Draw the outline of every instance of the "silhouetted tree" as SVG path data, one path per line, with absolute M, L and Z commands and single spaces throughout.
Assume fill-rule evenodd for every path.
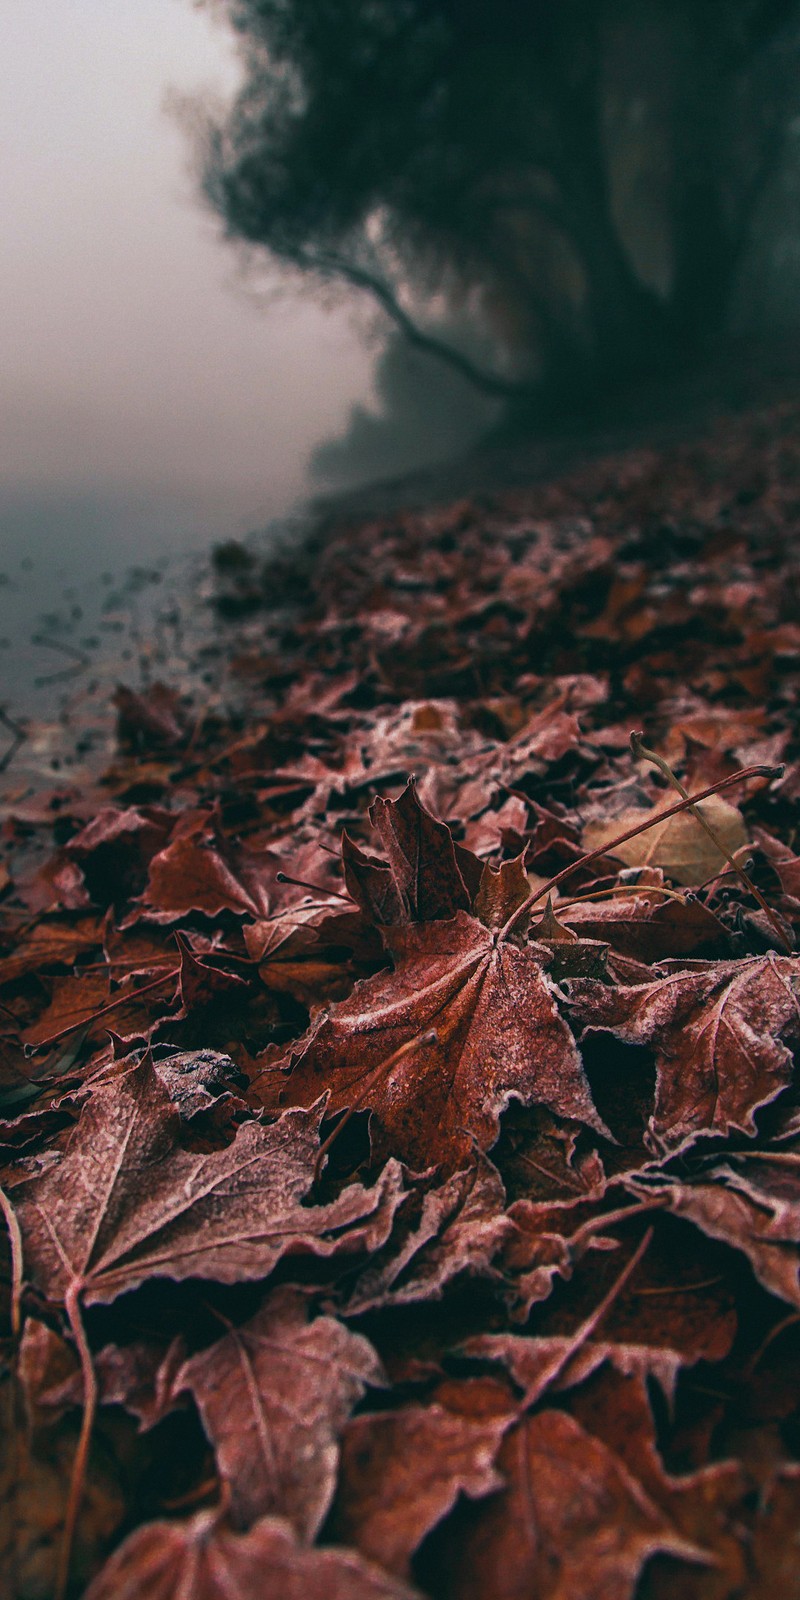
M 342 280 L 370 293 L 414 343 L 439 355 L 490 393 L 513 393 L 542 382 L 567 389 L 691 359 L 727 332 L 736 281 L 750 247 L 761 199 L 784 160 L 799 102 L 800 4 L 797 0 L 214 0 L 239 34 L 246 67 L 243 89 L 225 117 L 205 123 L 203 186 L 231 235 L 323 281 Z M 504 360 L 493 374 L 421 326 L 415 308 L 433 295 L 451 306 L 477 307 L 492 327 Z
M 344 434 L 316 446 L 309 463 L 310 475 L 328 488 L 345 487 L 410 471 L 449 459 L 477 442 L 498 419 L 498 402 L 466 383 L 437 358 L 418 352 L 398 330 L 390 330 L 375 363 L 373 378 L 375 403 L 369 407 L 357 402 L 351 409 Z M 492 358 L 492 344 L 475 336 L 474 330 L 453 322 L 437 324 L 437 335 L 454 348 L 485 364 Z

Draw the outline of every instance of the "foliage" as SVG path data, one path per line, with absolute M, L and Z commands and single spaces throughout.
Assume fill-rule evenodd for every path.
M 226 116 L 206 123 L 204 187 L 230 234 L 323 281 L 343 280 L 372 294 L 407 335 L 494 394 L 524 392 L 537 377 L 564 390 L 695 357 L 730 328 L 735 288 L 753 243 L 761 202 L 787 159 L 797 109 L 798 11 L 796 0 L 564 0 L 560 3 L 483 0 L 226 0 L 218 7 L 238 34 L 246 70 L 244 86 Z M 494 374 L 412 318 L 413 305 L 433 295 L 480 310 L 505 354 L 504 369 Z
M 511 1600 L 532 1594 L 574 1600 L 760 1600 L 797 1593 L 800 1115 L 793 1061 L 800 1032 L 800 862 L 796 848 L 799 566 L 792 538 L 800 478 L 796 407 L 721 427 L 704 445 L 601 462 L 562 483 L 336 529 L 293 570 L 290 609 L 275 565 L 222 559 L 225 583 L 252 584 L 249 615 L 228 633 L 227 711 L 161 687 L 120 692 L 117 757 L 94 785 L 25 792 L 6 775 L 4 921 L 0 958 L 3 1437 L 2 1557 L 14 1600 L 86 1593 L 87 1600 L 205 1599 Z

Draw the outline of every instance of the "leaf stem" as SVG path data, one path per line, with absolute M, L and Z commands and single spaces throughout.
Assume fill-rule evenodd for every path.
M 686 904 L 686 897 L 678 891 L 662 885 L 616 885 L 559 902 L 556 909 L 559 915 L 575 906 L 605 899 L 629 896 L 647 896 L 653 894 L 664 896 L 668 900 L 673 900 L 682 905 Z
M 11 1297 L 11 1331 L 14 1339 L 18 1339 L 21 1329 L 21 1298 L 23 1279 L 23 1250 L 21 1232 L 15 1212 L 4 1190 L 0 1187 L 0 1207 L 9 1232 L 11 1252 L 12 1286 Z
M 352 897 L 348 894 L 333 889 L 329 889 L 306 880 L 291 876 L 282 870 L 275 873 L 276 882 L 300 887 L 327 898 L 332 897 L 353 904 Z
M 637 1269 L 652 1240 L 654 1230 L 652 1225 L 647 1229 L 631 1257 L 594 1310 L 579 1326 L 567 1348 L 557 1358 L 553 1366 L 547 1371 L 544 1384 L 537 1386 L 536 1399 L 540 1398 L 544 1388 L 549 1388 L 560 1379 L 564 1379 L 575 1357 L 597 1331 L 601 1322 L 608 1313 Z
M 784 948 L 791 954 L 793 946 L 785 934 L 775 913 L 743 867 L 739 865 L 697 804 L 691 801 L 689 808 L 692 814 L 702 827 L 716 848 L 727 861 L 731 869 L 763 910 Z M 690 796 L 673 772 L 666 760 L 644 745 L 640 734 L 634 730 L 630 736 L 631 751 L 635 758 L 644 760 L 657 768 L 684 800 L 690 803 Z
M 84 1405 L 80 1433 L 73 1463 L 58 1565 L 54 1600 L 65 1600 L 69 1579 L 69 1573 L 75 1532 L 83 1498 L 90 1446 L 98 1398 L 98 1385 L 81 1313 L 80 1302 L 81 1281 L 76 1279 L 70 1285 L 65 1296 L 65 1308 L 80 1358 L 84 1393 Z
M 578 868 L 586 866 L 612 851 L 619 845 L 677 814 L 689 809 L 699 801 L 709 797 L 734 784 L 752 777 L 772 777 L 783 769 L 760 764 L 743 768 L 703 790 L 648 818 L 644 821 L 570 863 L 534 893 L 515 910 L 498 935 L 498 942 L 506 941 L 525 914 Z
M 47 1049 L 73 1033 L 92 1024 L 100 1018 L 119 1006 L 164 986 L 168 980 L 178 978 L 180 969 L 172 970 L 138 989 L 126 991 L 93 1013 L 68 1026 L 40 1041 L 25 1047 L 25 1052 L 28 1057 Z

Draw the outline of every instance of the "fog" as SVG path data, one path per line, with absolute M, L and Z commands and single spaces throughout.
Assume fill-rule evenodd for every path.
M 19 538 L 81 558 L 81 506 L 87 506 L 87 548 L 124 559 L 140 537 L 148 548 L 233 531 L 281 512 L 306 489 L 306 463 L 314 445 L 344 429 L 351 406 L 369 395 L 373 352 L 346 308 L 325 309 L 297 292 L 258 306 L 237 281 L 236 257 L 196 198 L 186 135 L 164 108 L 167 93 L 230 92 L 238 78 L 230 33 L 183 0 L 140 0 L 115 6 L 106 0 L 1 0 L 0 51 L 5 81 L 0 106 L 0 156 L 4 219 L 0 249 L 0 498 L 2 561 L 12 564 Z M 57 526 L 60 497 L 68 510 L 69 538 Z

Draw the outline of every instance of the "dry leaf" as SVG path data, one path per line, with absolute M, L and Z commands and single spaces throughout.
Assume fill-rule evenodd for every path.
M 610 849 L 609 854 L 631 867 L 651 866 L 661 868 L 670 880 L 687 887 L 699 886 L 717 874 L 729 870 L 726 855 L 717 847 L 694 815 L 686 811 L 656 823 L 645 832 Z M 716 794 L 699 804 L 699 808 L 730 856 L 747 844 L 748 838 L 741 812 Z M 615 839 L 618 835 L 657 815 L 675 803 L 673 795 L 665 795 L 662 802 L 649 811 L 634 809 L 623 812 L 607 822 L 592 823 L 583 831 L 583 842 L 586 850 L 595 850 Z

